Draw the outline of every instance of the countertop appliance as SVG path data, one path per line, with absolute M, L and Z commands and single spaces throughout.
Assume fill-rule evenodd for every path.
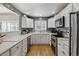
M 77 12 L 71 12 L 70 15 L 70 55 L 73 56 L 79 56 L 79 11 Z
M 31 32 L 33 28 L 21 28 L 21 34 L 26 34 Z

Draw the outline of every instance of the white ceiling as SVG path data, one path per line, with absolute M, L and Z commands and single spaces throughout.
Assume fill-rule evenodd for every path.
M 34 16 L 49 16 L 58 12 L 64 8 L 67 4 L 68 3 L 13 3 L 11 4 L 22 12 L 29 15 Z

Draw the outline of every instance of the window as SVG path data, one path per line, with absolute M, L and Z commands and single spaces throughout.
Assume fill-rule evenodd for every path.
M 35 31 L 46 31 L 47 29 L 47 24 L 46 20 L 35 20 Z
M 19 31 L 19 24 L 16 22 L 14 22 L 2 21 L 2 32 L 8 32 L 15 31 Z

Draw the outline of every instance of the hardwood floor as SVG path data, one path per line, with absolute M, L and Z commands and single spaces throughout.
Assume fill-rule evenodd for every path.
M 27 56 L 54 56 L 54 50 L 52 50 L 51 46 L 47 45 L 32 45 L 30 50 L 27 54 Z

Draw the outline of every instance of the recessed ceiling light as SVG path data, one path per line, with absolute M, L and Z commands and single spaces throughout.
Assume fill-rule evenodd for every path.
M 52 12 L 52 14 L 55 14 L 55 12 Z

